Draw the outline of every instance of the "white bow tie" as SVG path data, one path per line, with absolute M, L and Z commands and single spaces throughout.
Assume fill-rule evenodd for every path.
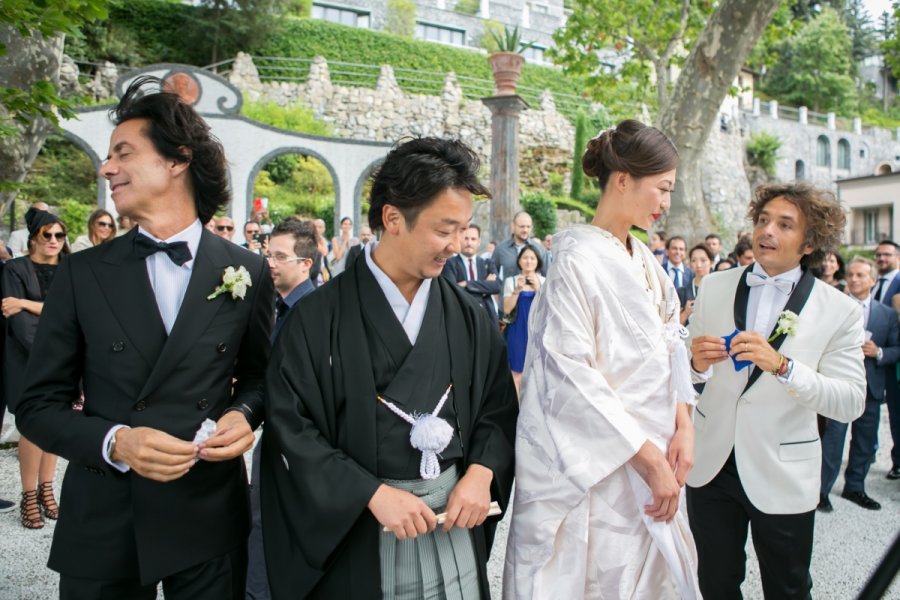
M 749 272 L 746 279 L 748 286 L 755 287 L 766 285 L 774 286 L 780 293 L 789 294 L 793 291 L 795 283 L 786 279 L 771 278 L 754 272 Z

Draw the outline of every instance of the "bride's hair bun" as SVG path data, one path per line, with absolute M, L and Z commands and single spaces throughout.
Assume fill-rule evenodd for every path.
M 583 172 L 590 177 L 596 177 L 601 189 L 605 188 L 612 172 L 625 172 L 636 178 L 665 172 L 677 168 L 678 156 L 675 146 L 667 136 L 657 129 L 629 119 L 615 126 L 605 130 L 588 142 L 582 161 Z

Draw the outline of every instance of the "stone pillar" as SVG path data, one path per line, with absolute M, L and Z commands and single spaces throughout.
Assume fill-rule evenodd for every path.
M 805 105 L 798 108 L 798 119 L 800 124 L 807 125 L 808 123 L 808 109 Z
M 771 100 L 769 103 L 769 116 L 774 119 L 779 119 L 778 108 L 778 102 L 775 100 Z
M 490 188 L 492 193 L 490 239 L 503 240 L 509 235 L 509 227 L 515 213 L 520 209 L 519 196 L 518 131 L 519 113 L 529 105 L 518 95 L 504 95 L 483 98 L 482 102 L 490 109 L 492 116 L 491 139 L 492 139 Z
M 858 135 L 862 134 L 862 121 L 860 117 L 857 117 L 853 119 L 853 132 Z
M 752 116 L 756 117 L 760 116 L 761 110 L 761 103 L 759 97 L 754 97 L 752 103 Z
M 836 114 L 832 112 L 828 112 L 830 113 L 826 113 L 827 125 L 828 130 L 836 130 Z

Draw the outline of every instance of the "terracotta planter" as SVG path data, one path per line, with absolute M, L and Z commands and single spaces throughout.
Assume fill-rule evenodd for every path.
M 496 87 L 496 95 L 515 95 L 517 81 L 520 75 L 522 67 L 525 61 L 524 57 L 520 54 L 511 52 L 498 52 L 489 55 L 488 60 L 492 69 Z

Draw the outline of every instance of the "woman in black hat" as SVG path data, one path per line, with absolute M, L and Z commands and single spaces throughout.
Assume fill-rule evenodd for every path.
M 31 207 L 25 216 L 28 232 L 29 255 L 11 260 L 6 264 L 2 274 L 2 312 L 6 320 L 6 333 L 4 370 L 7 400 L 20 396 L 23 390 L 24 373 L 47 292 L 62 255 L 69 254 L 65 226 L 54 214 Z M 30 529 L 41 529 L 45 524 L 41 515 L 49 519 L 57 519 L 60 509 L 54 497 L 53 486 L 57 457 L 44 451 L 20 435 L 19 448 L 20 473 L 23 491 L 20 506 L 21 525 Z

